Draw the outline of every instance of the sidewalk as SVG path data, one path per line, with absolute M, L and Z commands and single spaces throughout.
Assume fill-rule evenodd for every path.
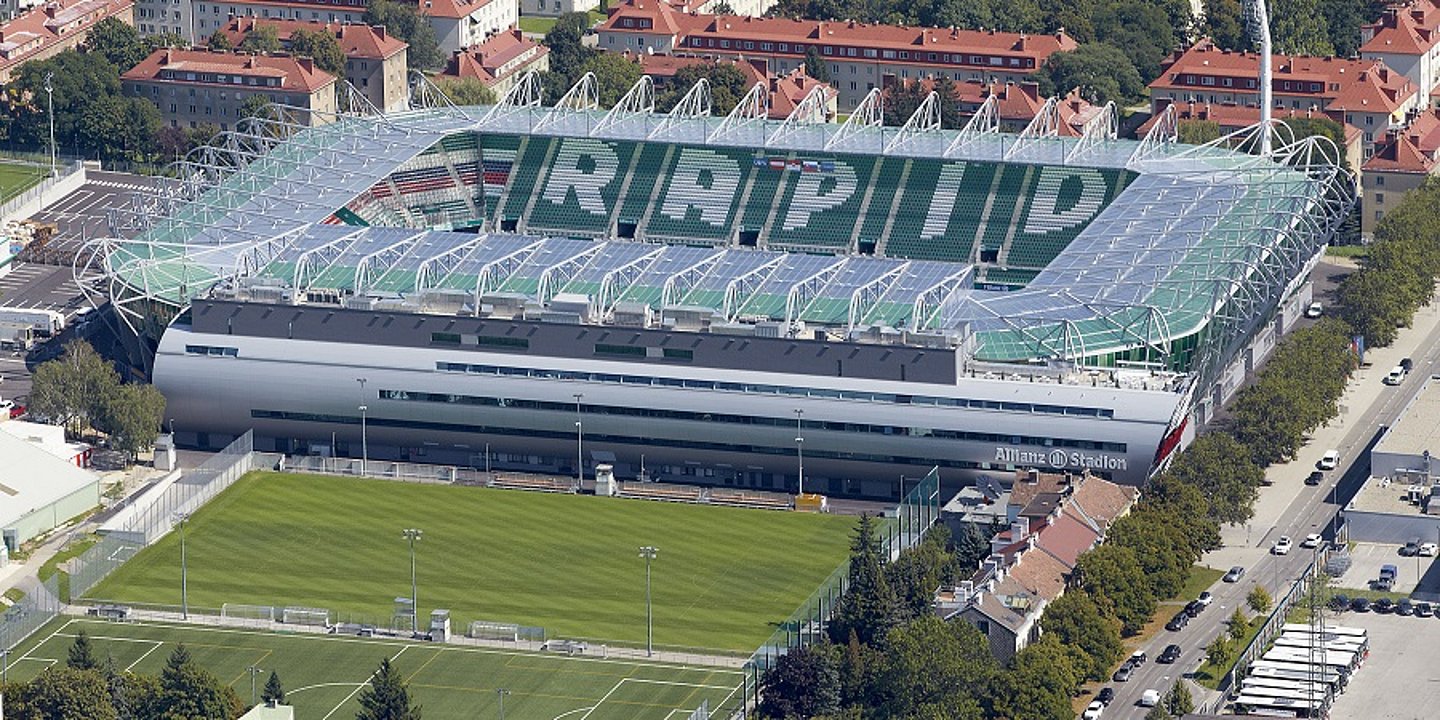
M 1267 553 L 1273 532 L 1291 505 L 1304 491 L 1329 492 L 1323 488 L 1307 488 L 1303 482 L 1326 450 L 1334 448 L 1342 451 L 1341 469 L 1355 462 L 1369 462 L 1352 454 L 1364 447 L 1348 448 L 1343 445 L 1344 438 L 1376 403 L 1392 400 L 1395 393 L 1408 391 L 1383 385 L 1380 379 L 1404 357 L 1414 357 L 1422 344 L 1440 325 L 1440 305 L 1432 304 L 1421 308 L 1415 315 L 1412 327 L 1401 329 L 1395 342 L 1389 347 L 1366 350 L 1367 367 L 1360 368 L 1351 378 L 1339 401 L 1340 411 L 1337 417 L 1314 431 L 1292 461 L 1273 465 L 1266 469 L 1266 478 L 1272 485 L 1260 488 L 1251 521 L 1244 525 L 1226 525 L 1221 528 L 1222 547 L 1205 555 L 1200 562 L 1218 569 L 1237 565 L 1249 566 Z

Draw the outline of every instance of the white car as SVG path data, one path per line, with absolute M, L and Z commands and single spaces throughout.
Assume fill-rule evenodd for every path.
M 1324 312 L 1323 304 L 1319 302 L 1312 302 L 1307 308 L 1304 313 L 1307 318 L 1318 318 L 1322 316 Z
M 1437 555 L 1437 550 L 1440 550 L 1440 547 L 1436 543 L 1428 542 L 1420 545 L 1417 552 L 1417 556 L 1432 557 Z
M 1323 543 L 1323 539 L 1321 535 L 1313 533 L 1306 536 L 1302 541 L 1301 546 L 1303 548 L 1310 549 L 1319 547 Z
M 1317 464 L 1318 469 L 1326 471 L 1334 470 L 1338 465 L 1340 455 L 1338 450 L 1331 449 L 1326 451 L 1320 460 Z
M 1276 542 L 1272 548 L 1272 552 L 1277 555 L 1287 555 L 1292 548 L 1292 540 L 1287 536 L 1281 536 Z
M 1105 705 L 1099 700 L 1091 702 L 1081 716 L 1082 720 L 1099 720 L 1102 716 Z
M 1139 703 L 1141 707 L 1154 707 L 1159 704 L 1161 696 L 1159 690 L 1149 689 L 1143 693 Z

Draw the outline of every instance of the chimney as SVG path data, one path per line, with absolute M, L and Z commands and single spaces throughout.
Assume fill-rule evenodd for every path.
M 968 605 L 971 598 L 975 594 L 973 581 L 966 580 L 960 582 L 954 589 L 954 594 L 956 602 L 961 605 Z
M 296 59 L 301 68 L 305 70 L 308 73 L 313 73 L 315 68 L 312 59 L 307 57 L 300 57 Z
M 1012 523 L 1011 530 L 1011 543 L 1021 538 L 1028 536 L 1029 532 L 1029 518 L 1022 517 L 1017 519 Z
M 1021 81 L 1020 88 L 1024 94 L 1033 100 L 1039 101 L 1040 95 L 1038 82 L 1032 81 Z M 1036 483 L 1039 479 L 1039 470 L 1032 468 L 1030 472 L 1032 476 L 1031 482 Z
M 375 30 L 382 41 L 387 38 L 387 32 L 385 26 L 381 25 L 382 26 L 376 26 Z
M 999 562 L 993 556 L 984 560 L 981 565 L 982 575 L 987 579 L 992 578 L 999 573 Z

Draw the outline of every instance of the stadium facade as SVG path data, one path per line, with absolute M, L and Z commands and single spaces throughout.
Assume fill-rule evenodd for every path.
M 818 92 L 783 122 L 766 120 L 759 87 L 724 118 L 712 117 L 703 82 L 669 114 L 656 114 L 647 78 L 609 110 L 599 109 L 589 76 L 553 107 L 542 107 L 533 75 L 493 107 L 456 108 L 419 86 L 415 110 L 381 117 L 344 116 L 322 127 L 301 128 L 277 113 L 196 152 L 179 165 L 184 182 L 167 196 L 141 199 L 114 226 L 139 232 L 135 240 L 99 239 L 77 263 L 77 274 L 114 304 L 164 395 L 181 443 L 214 448 L 253 427 L 258 449 L 359 455 L 363 419 L 370 457 L 574 472 L 575 463 L 614 462 L 619 475 L 793 491 L 802 448 L 807 491 L 893 498 L 905 480 L 939 466 L 949 482 L 1026 467 L 1095 472 L 1124 482 L 1143 483 L 1227 390 L 1227 371 L 1253 362 L 1308 290 L 1306 274 L 1353 203 L 1352 180 L 1323 139 L 1280 140 L 1266 157 L 1237 152 L 1258 130 L 1199 147 L 1177 145 L 1173 122 L 1160 122 L 1143 141 L 1116 140 L 1114 107 L 1096 115 L 1080 138 L 1059 137 L 1053 102 L 1019 135 L 999 134 L 992 104 L 959 130 L 940 129 L 936 104 L 928 100 L 903 128 L 881 127 L 877 92 L 843 125 L 824 124 Z

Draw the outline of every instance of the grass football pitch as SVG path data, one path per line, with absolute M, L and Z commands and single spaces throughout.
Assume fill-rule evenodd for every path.
M 224 604 L 319 607 L 331 610 L 335 618 L 389 625 L 395 598 L 410 596 L 410 559 L 401 528 L 420 528 L 424 535 L 416 545 L 416 568 L 421 622 L 433 608 L 450 609 L 454 632 L 463 635 L 472 619 L 544 627 L 550 637 L 636 646 L 645 643 L 645 562 L 637 556 L 640 545 L 658 546 L 652 577 L 655 647 L 698 648 L 747 653 L 761 644 L 845 558 L 854 519 L 846 517 L 388 481 L 259 472 L 240 480 L 194 515 L 185 527 L 190 608 L 219 608 Z M 179 606 L 181 599 L 179 534 L 172 533 L 136 555 L 86 595 L 92 599 Z
M 0 161 L 0 203 L 5 202 L 27 190 L 42 181 L 48 172 L 48 168 L 29 164 Z
M 262 688 L 271 671 L 278 672 L 297 717 L 312 720 L 349 720 L 359 711 L 358 695 L 382 657 L 391 657 L 428 720 L 464 720 L 498 717 L 498 689 L 506 688 L 505 717 L 514 720 L 681 720 L 706 699 L 712 708 L 738 701 L 742 677 L 739 670 L 686 667 L 621 660 L 328 635 L 280 634 L 240 629 L 148 623 L 118 623 L 63 616 L 42 629 L 10 654 L 8 679 L 26 681 L 53 664 L 65 662 L 67 652 L 81 628 L 91 637 L 98 657 L 112 656 L 118 667 L 157 676 L 175 645 L 184 642 L 196 662 L 235 688 L 243 700 L 251 701 L 250 666 L 259 667 L 255 687 Z

